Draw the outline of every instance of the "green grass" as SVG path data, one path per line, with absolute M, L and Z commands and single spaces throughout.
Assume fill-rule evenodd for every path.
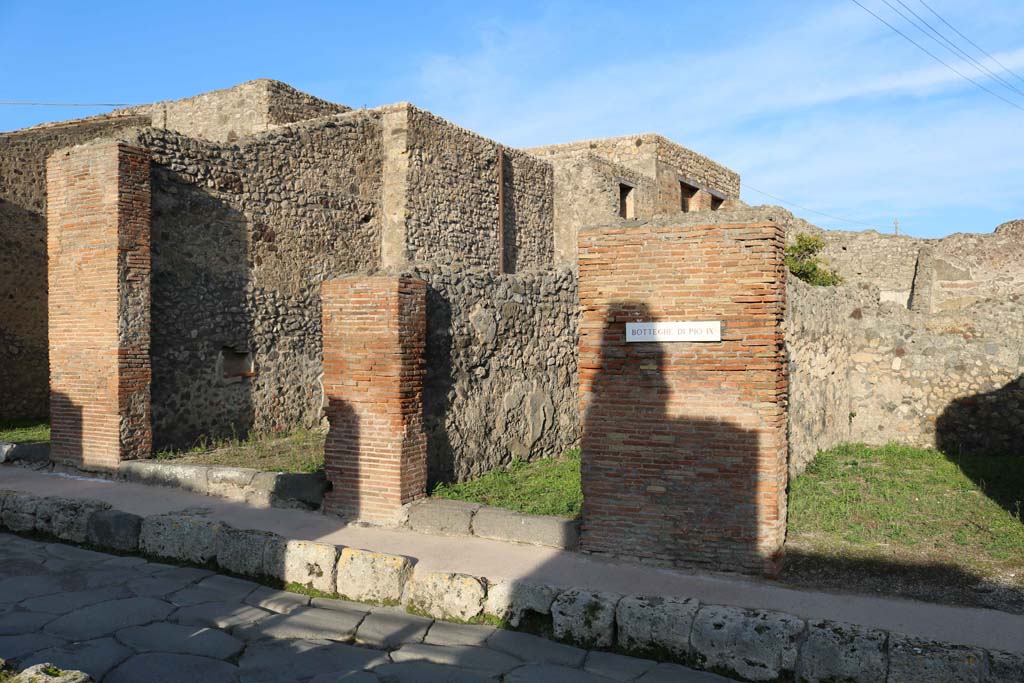
M 48 421 L 42 420 L 12 420 L 10 421 L 0 421 L 0 441 L 16 443 L 48 443 L 50 439 L 50 425 Z
M 254 434 L 244 439 L 238 438 L 210 441 L 204 440 L 188 451 L 163 451 L 156 454 L 157 459 L 186 464 L 215 465 L 252 468 L 264 471 L 310 473 L 322 470 L 324 465 L 324 444 L 326 435 L 323 430 L 296 429 L 290 432 L 271 434 Z
M 580 483 L 580 453 L 578 448 L 567 452 L 562 458 L 537 460 L 531 463 L 516 460 L 507 469 L 494 471 L 472 481 L 454 484 L 439 484 L 430 495 L 440 498 L 473 502 L 509 509 L 528 514 L 574 517 L 579 515 L 582 499 Z
M 998 579 L 1024 588 L 1024 525 L 1021 512 L 1024 505 L 1024 459 L 1018 455 L 960 457 L 948 458 L 938 451 L 891 444 L 880 449 L 848 444 L 819 454 L 804 474 L 791 481 L 789 499 L 789 545 L 805 554 L 923 566 L 948 566 L 978 578 Z

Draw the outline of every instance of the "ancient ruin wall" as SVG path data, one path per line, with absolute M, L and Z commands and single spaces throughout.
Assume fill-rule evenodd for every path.
M 113 134 L 129 126 L 148 125 L 148 117 L 118 116 L 41 126 L 0 135 L 0 321 L 0 386 L 4 387 L 5 398 L 0 404 L 0 419 L 45 417 L 49 411 L 47 353 L 46 186 L 45 170 L 47 157 L 55 150 Z
M 528 269 L 549 266 L 554 261 L 554 236 L 553 232 L 554 210 L 554 173 L 551 165 L 528 154 L 513 149 L 503 148 L 503 209 L 502 222 L 504 227 L 503 262 L 503 272 L 513 273 Z
M 153 415 L 155 447 L 187 446 L 199 437 L 222 438 L 253 429 L 268 430 L 315 423 L 320 419 L 321 323 L 319 283 L 326 278 L 378 267 L 380 236 L 381 135 L 378 115 L 356 112 L 282 128 L 235 146 L 220 146 L 154 128 L 140 132 L 139 142 L 153 152 Z M 250 353 L 254 376 L 240 376 L 224 366 L 226 361 L 246 363 L 245 354 Z
M 578 305 L 576 279 L 569 270 L 540 270 L 500 276 L 481 269 L 467 271 L 443 265 L 417 265 L 409 273 L 427 282 L 427 376 L 424 388 L 424 423 L 428 440 L 428 471 L 431 485 L 439 481 L 466 480 L 510 463 L 516 458 L 524 460 L 560 455 L 578 439 L 579 419 L 575 398 L 577 390 L 577 327 Z

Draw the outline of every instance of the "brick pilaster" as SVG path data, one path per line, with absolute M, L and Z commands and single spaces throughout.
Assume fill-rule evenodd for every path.
M 352 276 L 322 283 L 324 383 L 330 429 L 325 448 L 326 472 L 334 487 L 325 499 L 325 512 L 382 523 L 393 518 L 402 505 L 426 495 L 426 440 L 422 420 L 422 393 L 425 374 L 426 283 L 415 278 L 387 276 L 371 277 Z
M 49 346 L 51 387 L 52 459 L 91 469 L 114 469 L 121 460 L 151 455 L 150 386 L 150 161 L 147 151 L 119 142 L 104 140 L 55 152 L 47 162 L 48 220 Z
M 584 422 L 582 442 L 583 523 L 581 545 L 585 551 L 638 558 L 665 564 L 751 572 L 772 571 L 783 546 L 786 514 L 786 376 L 782 326 L 785 292 L 782 230 L 775 223 L 696 225 L 684 223 L 584 229 L 579 236 L 581 408 Z M 721 320 L 721 342 L 625 342 L 625 326 L 628 322 Z

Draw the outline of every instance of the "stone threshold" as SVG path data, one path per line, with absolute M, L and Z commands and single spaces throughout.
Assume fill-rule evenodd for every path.
M 6 490 L 0 493 L 0 527 L 16 533 L 42 535 L 107 551 L 135 554 L 215 568 L 233 574 L 273 580 L 327 596 L 368 603 L 402 605 L 407 611 L 445 621 L 489 624 L 535 631 L 567 644 L 679 663 L 751 681 L 791 680 L 903 681 L 976 681 L 980 683 L 1009 683 L 1024 680 L 1024 654 L 942 642 L 838 621 L 807 619 L 786 612 L 711 604 L 691 598 L 612 593 L 516 580 L 492 582 L 471 574 L 419 570 L 412 558 L 298 539 L 256 529 L 237 529 L 200 510 L 141 515 L 113 508 L 109 503 L 90 499 L 40 496 Z

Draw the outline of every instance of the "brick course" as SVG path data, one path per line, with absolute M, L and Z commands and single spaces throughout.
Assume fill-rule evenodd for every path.
M 147 152 L 120 142 L 102 141 L 59 151 L 50 157 L 47 165 L 49 288 L 49 351 L 51 378 L 52 459 L 91 469 L 115 469 L 121 459 L 147 457 L 151 454 L 149 329 L 150 265 L 150 162 Z
M 415 278 L 387 276 L 367 277 L 354 276 L 326 281 L 322 284 L 324 383 L 330 429 L 325 446 L 325 470 L 334 488 L 325 497 L 324 512 L 381 523 L 394 518 L 401 505 L 425 496 L 427 470 L 422 398 L 425 373 L 426 305 L 426 282 Z
M 707 215 L 688 220 L 683 217 L 660 223 L 624 224 L 582 230 L 578 240 L 581 314 L 579 352 L 581 411 L 584 416 L 582 476 L 584 499 L 581 547 L 588 552 L 633 557 L 664 564 L 759 572 L 773 570 L 784 539 L 786 500 L 786 384 L 782 323 L 785 302 L 784 233 L 774 222 L 706 225 Z M 721 320 L 722 342 L 625 343 L 626 321 Z

